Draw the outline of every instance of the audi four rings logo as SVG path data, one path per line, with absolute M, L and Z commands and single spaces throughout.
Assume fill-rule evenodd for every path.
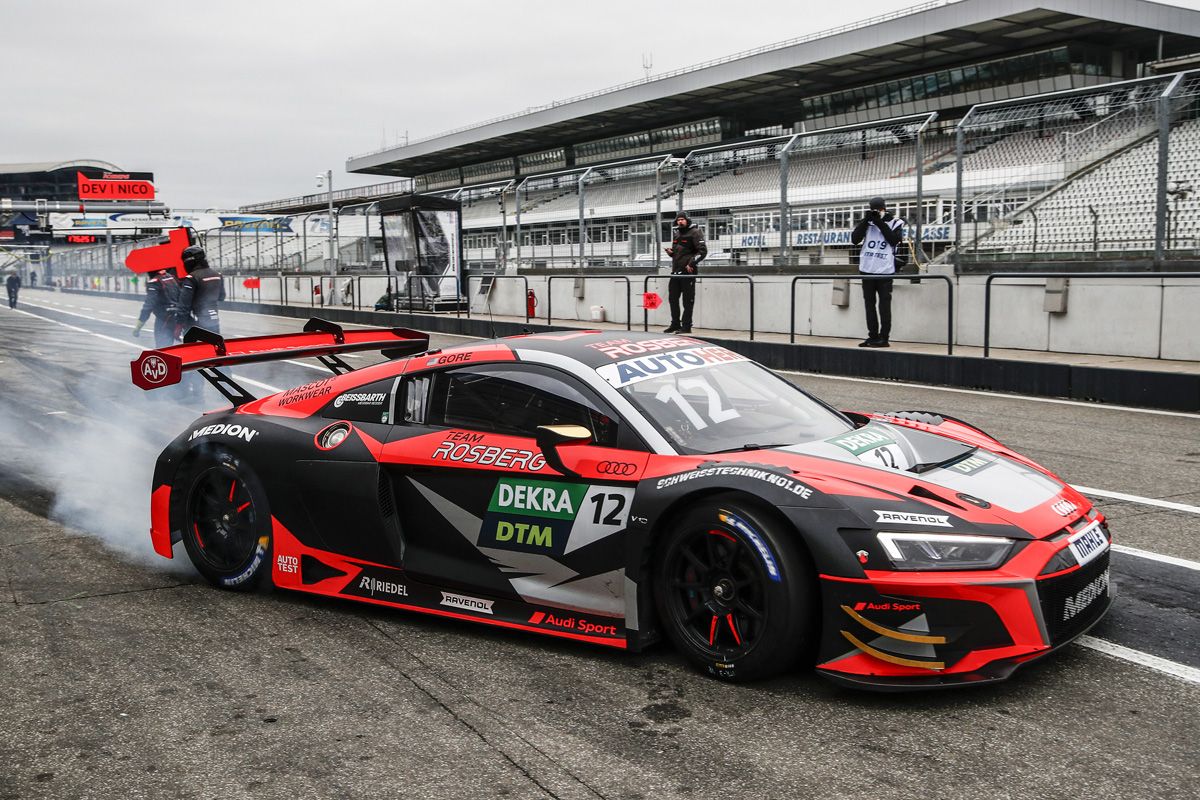
M 141 368 L 141 372 L 143 376 L 148 382 L 156 384 L 162 382 L 166 377 L 168 369 L 165 360 L 157 356 L 149 356 L 144 360 Z
M 637 466 L 631 463 L 610 461 L 602 461 L 597 464 L 596 471 L 600 474 L 619 476 L 629 476 L 637 473 Z
M 1073 515 L 1078 511 L 1078 507 L 1072 502 L 1062 498 L 1051 506 L 1052 510 L 1063 517 L 1069 517 Z

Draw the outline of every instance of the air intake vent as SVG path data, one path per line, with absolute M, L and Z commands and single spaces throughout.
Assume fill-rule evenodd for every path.
M 961 509 L 965 508 L 962 504 L 941 496 L 921 485 L 914 485 L 910 490 L 909 494 L 913 496 L 925 499 L 932 500 L 945 505 Z
M 325 564 L 309 554 L 304 554 L 301 558 L 301 580 L 304 585 L 310 585 L 327 579 L 346 575 L 348 573 Z
M 388 476 L 381 467 L 379 474 L 378 491 L 378 498 L 380 513 L 383 518 L 387 519 L 395 515 L 395 510 L 394 497 L 390 480 Z

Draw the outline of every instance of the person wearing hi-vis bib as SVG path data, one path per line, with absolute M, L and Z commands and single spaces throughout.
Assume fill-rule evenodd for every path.
M 858 347 L 888 347 L 891 324 L 891 301 L 893 279 L 872 276 L 890 276 L 896 273 L 895 255 L 904 238 L 904 221 L 888 212 L 883 197 L 870 199 L 868 211 L 852 232 L 851 241 L 853 245 L 861 245 L 859 265 L 866 314 L 868 337 Z

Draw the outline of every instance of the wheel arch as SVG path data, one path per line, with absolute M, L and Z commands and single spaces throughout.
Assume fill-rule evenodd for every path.
M 630 643 L 639 648 L 657 641 L 661 636 L 654 594 L 656 590 L 653 579 L 658 557 L 659 544 L 671 525 L 699 503 L 723 498 L 747 504 L 757 513 L 774 521 L 790 534 L 812 575 L 815 582 L 819 576 L 818 562 L 809 541 L 809 534 L 787 513 L 779 508 L 781 503 L 795 500 L 795 495 L 766 484 L 771 491 L 753 491 L 763 487 L 762 482 L 706 480 L 702 482 L 690 483 L 666 494 L 658 491 L 654 480 L 644 481 L 635 496 L 632 513 L 648 521 L 633 538 L 626 567 L 626 575 L 639 589 L 637 599 L 637 617 L 639 621 L 639 635 Z

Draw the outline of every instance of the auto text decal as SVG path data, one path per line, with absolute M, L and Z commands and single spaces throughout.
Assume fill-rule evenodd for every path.
M 708 345 L 651 354 L 603 365 L 597 368 L 597 373 L 612 386 L 620 388 L 662 375 L 680 373 L 720 363 L 746 361 L 745 357 L 719 346 Z

